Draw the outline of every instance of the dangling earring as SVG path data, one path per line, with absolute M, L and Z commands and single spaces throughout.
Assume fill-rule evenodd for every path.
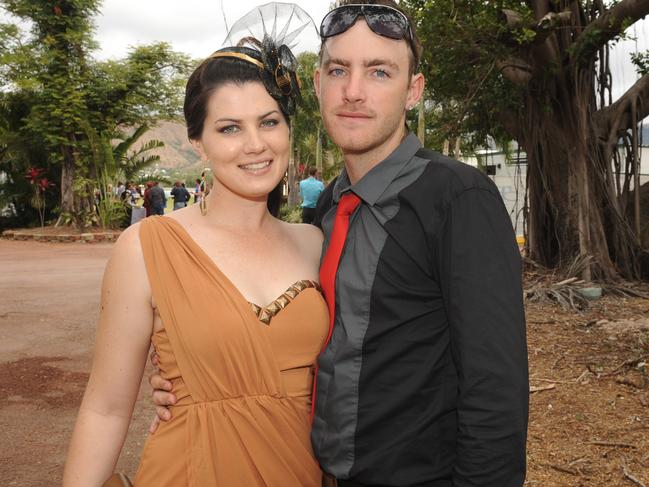
M 206 201 L 207 191 L 206 179 L 205 176 L 202 176 L 202 180 L 200 186 L 201 193 L 202 193 L 199 205 L 202 217 L 203 215 L 204 217 L 207 213 L 207 205 Z

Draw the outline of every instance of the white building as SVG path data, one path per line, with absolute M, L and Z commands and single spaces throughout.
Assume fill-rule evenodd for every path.
M 481 149 L 476 151 L 474 155 L 463 157 L 463 162 L 477 167 L 479 165 L 485 167 L 488 175 L 494 182 L 499 190 L 511 219 L 516 235 L 521 238 L 524 232 L 523 213 L 525 198 L 527 167 L 527 157 L 524 151 L 519 151 L 516 144 L 512 142 L 513 150 L 508 153 L 498 148 Z M 641 164 L 640 185 L 649 182 L 649 140 L 644 140 L 644 145 L 641 149 Z

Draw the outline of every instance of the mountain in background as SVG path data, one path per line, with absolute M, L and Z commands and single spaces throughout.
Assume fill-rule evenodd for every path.
M 152 150 L 149 154 L 156 154 L 160 156 L 160 160 L 158 164 L 159 169 L 171 169 L 187 171 L 200 171 L 203 165 L 199 157 L 196 153 L 188 140 L 186 126 L 181 123 L 169 121 L 162 121 L 145 133 L 141 138 L 137 146 L 138 147 L 153 139 L 156 139 L 164 142 L 165 146 L 161 148 Z

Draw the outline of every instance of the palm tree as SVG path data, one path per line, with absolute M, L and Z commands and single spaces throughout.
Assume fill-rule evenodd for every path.
M 130 135 L 122 135 L 120 143 L 113 147 L 113 159 L 116 164 L 116 172 L 113 179 L 116 179 L 121 173 L 125 180 L 131 180 L 142 170 L 160 160 L 160 156 L 156 154 L 145 154 L 152 150 L 164 147 L 164 142 L 156 139 L 153 139 L 141 145 L 137 148 L 129 152 L 135 143 L 148 131 L 149 127 L 145 125 L 141 125 Z

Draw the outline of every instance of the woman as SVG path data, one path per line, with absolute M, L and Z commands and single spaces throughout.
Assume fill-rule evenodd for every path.
M 146 182 L 146 183 L 143 200 L 143 207 L 145 208 L 146 212 L 145 216 L 148 217 L 152 215 L 153 214 L 151 200 L 150 198 L 151 194 L 150 195 L 152 186 L 153 188 L 153 182 L 151 181 Z
M 274 78 L 278 68 L 267 69 L 260 51 L 240 46 L 217 51 L 197 68 L 188 81 L 184 108 L 189 138 L 201 157 L 212 169 L 214 191 L 199 204 L 159 217 L 152 217 L 126 230 L 116 244 L 105 273 L 94 364 L 76 425 L 64 473 L 64 486 L 99 486 L 113 472 L 130 420 L 151 341 L 155 344 L 163 377 L 171 381 L 177 399 L 172 420 L 160 426 L 144 447 L 135 486 L 320 486 L 321 473 L 311 451 L 309 414 L 312 368 L 328 331 L 327 307 L 316 285 L 322 238 L 320 231 L 311 225 L 290 225 L 277 219 L 282 182 L 289 160 L 289 115 L 294 107 L 295 89 L 277 92 L 272 85 L 287 81 Z M 122 277 L 135 271 L 149 278 L 138 287 L 123 286 Z M 283 68 L 292 87 L 297 88 L 294 72 Z
M 201 194 L 201 181 L 203 181 L 199 178 L 198 177 L 195 181 L 194 194 L 194 203 L 198 203 L 200 202 Z

